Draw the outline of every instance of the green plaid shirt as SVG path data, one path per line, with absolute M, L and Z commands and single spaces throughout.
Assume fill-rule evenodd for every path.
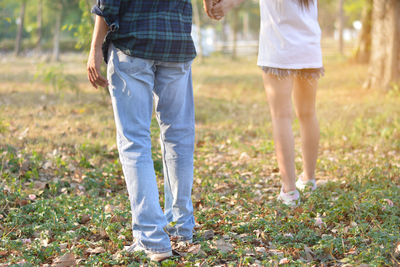
M 196 52 L 191 35 L 192 19 L 192 6 L 190 0 L 97 0 L 97 4 L 92 9 L 92 13 L 102 16 L 110 29 L 105 39 L 103 46 L 104 55 L 106 59 L 108 47 L 112 41 L 114 46 L 126 54 L 132 56 L 147 59 L 169 62 L 186 62 L 195 58 Z

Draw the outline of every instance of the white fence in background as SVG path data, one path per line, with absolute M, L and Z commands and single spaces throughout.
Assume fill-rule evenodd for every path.
M 222 41 L 216 33 L 213 28 L 202 28 L 201 31 L 202 44 L 202 48 L 203 56 L 210 56 L 213 52 L 230 53 L 232 52 L 234 44 L 231 38 L 227 41 Z M 251 40 L 239 39 L 237 42 L 237 55 L 241 56 L 250 55 L 256 55 L 258 52 L 258 40 Z M 192 25 L 192 37 L 195 44 L 196 50 L 199 51 L 198 29 L 197 29 L 196 25 Z

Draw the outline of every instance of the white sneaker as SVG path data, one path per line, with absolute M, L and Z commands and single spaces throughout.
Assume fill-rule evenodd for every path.
M 307 181 L 303 181 L 302 179 L 304 176 L 303 172 L 299 177 L 296 182 L 296 187 L 301 191 L 305 191 L 307 189 L 311 189 L 309 190 L 313 191 L 317 189 L 316 180 L 314 179 Z
M 131 253 L 142 251 L 153 261 L 155 261 L 159 262 L 168 258 L 172 256 L 172 250 L 167 252 L 159 253 L 151 251 L 149 251 L 135 244 L 132 244 L 134 245 L 124 247 L 124 251 Z
M 282 203 L 290 207 L 296 207 L 300 205 L 300 194 L 298 190 L 291 191 L 286 193 L 283 191 L 283 187 L 282 187 L 279 195 L 278 198 Z

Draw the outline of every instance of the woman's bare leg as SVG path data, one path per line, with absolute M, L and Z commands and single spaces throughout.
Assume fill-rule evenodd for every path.
M 315 104 L 316 100 L 316 94 L 318 82 L 316 79 L 306 79 L 299 77 L 294 77 L 294 101 L 296 113 L 300 123 L 300 127 L 302 144 L 303 165 L 304 175 L 302 179 L 304 181 L 315 179 L 315 175 L 316 163 L 318 155 L 319 140 L 320 134 L 319 126 L 316 114 Z
M 271 114 L 273 130 L 273 135 L 278 163 L 282 179 L 283 189 L 284 192 L 294 191 L 296 189 L 295 184 L 294 146 L 294 141 L 292 129 L 292 101 L 291 99 L 293 82 L 293 78 L 289 77 L 284 79 L 279 79 L 275 75 L 263 73 L 264 86 L 267 94 Z

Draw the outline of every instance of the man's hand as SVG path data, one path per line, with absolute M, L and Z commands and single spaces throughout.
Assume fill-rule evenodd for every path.
M 213 6 L 221 0 L 203 0 L 204 8 L 205 11 L 210 18 L 215 19 L 216 19 L 213 15 L 211 11 L 212 11 Z
M 101 75 L 100 71 L 103 60 L 102 44 L 108 30 L 108 27 L 103 18 L 99 16 L 96 16 L 96 19 L 93 34 L 90 52 L 87 64 L 87 68 L 88 78 L 93 87 L 98 88 L 98 86 L 107 87 L 109 82 Z
M 96 48 L 92 47 L 90 51 L 88 60 L 87 64 L 87 68 L 88 78 L 93 87 L 98 88 L 98 86 L 105 87 L 109 86 L 108 85 L 108 81 L 101 75 L 100 71 L 102 62 L 103 62 L 103 53 L 101 48 Z
M 213 6 L 211 12 L 214 19 L 219 20 L 223 18 L 230 10 L 245 1 L 243 0 L 221 0 Z

